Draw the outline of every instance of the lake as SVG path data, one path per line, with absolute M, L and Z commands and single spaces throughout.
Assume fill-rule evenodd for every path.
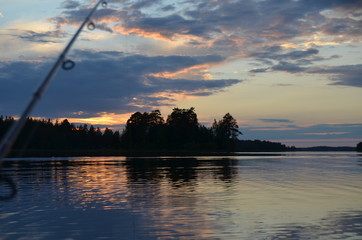
M 355 152 L 289 152 L 287 153 L 244 153 L 240 156 L 166 157 L 151 158 L 99 157 L 47 158 L 6 159 L 3 165 L 3 173 L 12 178 L 19 189 L 13 198 L 0 202 L 0 240 L 19 239 L 65 239 L 209 239 L 362 239 L 362 155 Z M 2 182 L 0 191 L 6 191 L 6 183 Z

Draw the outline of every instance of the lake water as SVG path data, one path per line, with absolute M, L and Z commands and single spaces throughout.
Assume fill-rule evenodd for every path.
M 284 239 L 362 239 L 362 155 L 354 152 L 296 152 L 294 153 L 251 153 L 240 156 L 225 156 L 141 158 L 109 157 L 43 158 L 7 159 L 3 165 L 3 173 L 13 178 L 19 188 L 15 198 L 0 202 L 0 240 L 17 239 L 86 239 Z M 2 182 L 1 188 L 6 188 Z

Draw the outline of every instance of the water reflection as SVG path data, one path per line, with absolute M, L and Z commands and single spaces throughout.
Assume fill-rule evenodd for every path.
M 143 214 L 148 217 L 148 224 L 143 226 L 144 231 L 153 233 L 161 239 L 168 239 L 172 236 L 177 236 L 184 239 L 219 239 L 214 237 L 213 222 L 217 220 L 212 215 L 208 213 L 209 209 L 201 206 L 208 205 L 208 195 L 215 193 L 215 196 L 229 186 L 232 180 L 238 176 L 237 163 L 235 159 L 220 158 L 204 160 L 200 160 L 196 158 L 127 158 L 123 164 L 126 169 L 129 193 L 129 201 L 132 209 L 142 209 Z M 143 187 L 147 184 L 147 188 Z
M 231 182 L 233 178 L 237 175 L 237 171 L 234 166 L 237 166 L 237 160 L 225 158 L 218 159 L 200 160 L 196 158 L 127 158 L 124 164 L 130 182 L 147 181 L 160 181 L 164 179 L 173 184 L 174 187 L 179 187 L 185 185 L 194 185 L 199 178 L 203 178 L 205 174 L 211 175 L 216 179 L 227 182 Z
M 362 237 L 361 169 L 359 166 L 362 156 L 354 155 L 289 155 L 214 157 L 125 158 L 121 157 L 93 158 L 22 159 L 6 161 L 3 166 L 4 174 L 11 175 L 19 187 L 19 193 L 12 200 L 0 203 L 0 239 L 100 239 L 104 238 L 113 239 L 357 239 Z

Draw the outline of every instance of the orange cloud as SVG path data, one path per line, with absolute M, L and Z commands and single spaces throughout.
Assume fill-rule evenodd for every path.
M 135 28 L 129 29 L 122 27 L 114 27 L 113 30 L 122 34 L 127 35 L 136 35 L 148 38 L 152 38 L 158 40 L 172 42 L 172 38 L 168 38 L 157 32 L 149 32 L 139 28 Z
M 99 18 L 99 22 L 106 23 L 112 23 L 116 22 L 120 20 L 119 17 L 110 15 L 108 16 L 103 16 L 100 20 Z
M 151 96 L 153 97 L 160 98 L 173 99 L 175 101 L 183 101 L 187 99 L 194 99 L 198 97 L 196 96 L 191 96 L 184 93 L 173 93 L 165 92 L 163 93 L 158 93 Z M 169 100 L 165 100 L 165 103 L 169 103 Z
M 150 76 L 156 77 L 167 78 L 176 78 L 178 75 L 188 73 L 192 71 L 192 70 L 205 69 L 211 68 L 213 65 L 213 64 L 202 64 L 198 65 L 195 65 L 188 68 L 185 68 L 181 70 L 174 72 L 168 72 L 168 71 L 157 73 L 150 74 Z
M 150 38 L 157 40 L 159 40 L 165 42 L 175 43 L 176 42 L 180 45 L 184 45 L 191 41 L 197 41 L 199 42 L 203 40 L 201 37 L 191 35 L 187 34 L 178 34 L 173 33 L 169 34 L 168 32 L 164 31 L 157 32 L 153 31 L 147 31 L 143 29 L 139 28 L 126 28 L 122 26 L 119 25 L 114 27 L 113 26 L 112 30 L 121 34 L 128 35 L 136 35 L 141 37 Z M 205 42 L 205 43 L 199 46 L 200 47 L 209 47 L 213 46 L 211 42 Z M 110 18 L 108 22 L 112 22 L 112 18 Z
M 198 79 L 200 77 L 200 73 L 202 77 L 203 75 L 203 80 L 211 80 L 213 76 L 209 73 L 208 69 L 225 64 L 223 63 L 204 63 L 202 64 L 196 65 L 173 72 L 168 72 L 168 71 L 156 73 L 149 74 L 149 76 L 163 78 L 168 78 L 172 79 L 181 78 L 192 78 L 191 76 L 195 75 Z

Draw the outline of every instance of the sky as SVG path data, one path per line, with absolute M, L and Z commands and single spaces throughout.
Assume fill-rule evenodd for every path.
M 97 29 L 91 30 L 85 28 L 67 56 L 76 64 L 72 70 L 60 70 L 31 116 L 60 120 L 66 118 L 73 123 L 84 123 L 121 130 L 131 114 L 159 109 L 165 120 L 175 107 L 184 108 L 194 107 L 200 123 L 209 126 L 229 112 L 237 121 L 242 135 L 239 139 L 276 141 L 291 146 L 355 146 L 362 138 L 362 0 L 352 0 L 158 0 L 109 0 L 106 7 L 100 6 L 91 18 Z M 34 92 L 49 71 L 52 65 L 97 1 L 89 0 L 11 0 L 0 4 L 0 116 L 19 116 Z

